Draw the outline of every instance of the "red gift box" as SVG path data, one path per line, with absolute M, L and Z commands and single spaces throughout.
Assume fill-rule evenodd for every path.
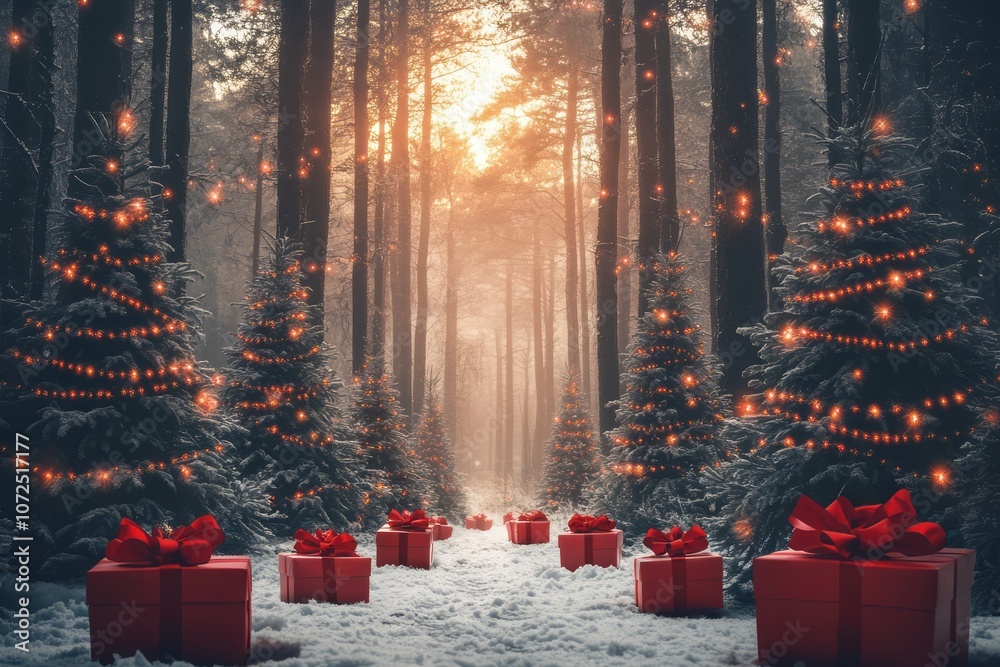
M 387 527 L 383 527 L 376 532 L 376 565 L 380 567 L 390 565 L 395 565 L 423 569 L 430 569 L 433 561 L 433 532 L 431 528 L 420 530 L 400 530 Z
M 962 654 L 964 611 L 974 566 L 973 553 L 957 550 L 942 551 L 945 538 L 943 528 L 933 523 L 915 523 L 916 514 L 907 491 L 899 491 L 884 505 L 855 508 L 842 497 L 825 509 L 807 497 L 801 497 L 789 521 L 796 527 L 788 544 L 794 549 L 754 559 L 754 588 L 757 601 L 758 663 L 775 666 L 805 664 L 814 667 L 853 665 L 857 667 L 906 667 L 929 664 L 956 664 Z
M 239 665 L 245 664 L 250 644 L 251 618 L 250 594 L 251 588 L 250 562 L 248 557 L 213 557 L 209 563 L 193 566 L 183 566 L 178 564 L 140 565 L 102 560 L 87 573 L 86 596 L 89 612 L 92 660 L 107 664 L 113 661 L 115 654 L 125 657 L 141 652 L 149 660 L 174 658 L 200 665 L 226 664 Z
M 621 530 L 614 528 L 615 523 L 604 516 L 596 517 L 574 514 L 569 523 L 569 531 L 558 534 L 561 567 L 573 571 L 585 565 L 595 565 L 601 567 L 620 567 L 623 542 L 623 534 Z
M 542 512 L 535 510 L 521 514 L 517 518 L 505 523 L 508 534 L 508 539 L 515 544 L 533 544 L 548 543 L 550 539 L 550 522 Z
M 428 521 L 432 529 L 433 537 L 435 541 L 448 540 L 453 534 L 453 527 L 447 523 L 447 518 L 443 516 L 434 516 L 429 517 Z
M 686 533 L 676 526 L 666 533 L 653 529 L 649 529 L 643 543 L 654 551 L 652 556 L 639 557 L 634 560 L 635 599 L 638 607 L 642 612 L 657 613 L 719 609 L 723 607 L 723 557 L 708 551 L 707 537 L 699 526 L 694 526 Z
M 371 557 L 357 556 L 321 556 L 290 553 L 278 553 L 278 566 L 280 581 L 280 597 L 283 602 L 302 603 L 312 600 L 340 604 L 350 604 L 369 601 L 370 591 Z
M 514 513 L 512 512 L 508 512 L 503 515 L 503 523 L 505 524 L 513 520 L 514 518 Z
M 468 516 L 465 520 L 465 528 L 486 531 L 491 529 L 494 521 L 484 514 L 480 514 L 478 515 Z

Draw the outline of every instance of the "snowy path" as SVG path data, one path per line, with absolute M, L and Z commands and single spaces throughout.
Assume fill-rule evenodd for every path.
M 632 665 L 683 666 L 750 665 L 754 654 L 754 621 L 749 615 L 729 612 L 715 618 L 662 618 L 637 612 L 632 601 L 631 555 L 627 553 L 620 571 L 588 567 L 574 573 L 560 569 L 556 543 L 527 546 L 510 545 L 500 525 L 489 532 L 469 531 L 457 526 L 453 539 L 436 544 L 435 567 L 430 572 L 396 567 L 374 569 L 370 605 L 284 604 L 278 600 L 276 558 L 254 560 L 254 650 L 257 663 L 287 667 L 333 665 Z M 13 651 L 9 620 L 0 621 L 0 630 L 5 636 L 0 664 L 86 665 L 89 653 L 87 619 L 82 587 L 39 585 L 34 599 L 48 607 L 34 611 L 32 654 Z M 1000 619 L 975 619 L 973 626 L 973 666 L 1000 665 Z M 374 552 L 370 538 L 363 539 L 359 551 L 366 554 Z M 149 665 L 144 659 L 129 659 L 118 665 Z

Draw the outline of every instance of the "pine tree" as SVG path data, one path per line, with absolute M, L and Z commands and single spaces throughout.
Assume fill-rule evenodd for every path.
M 369 520 L 381 523 L 389 509 L 421 509 L 424 488 L 421 465 L 406 434 L 406 418 L 399 403 L 399 394 L 385 368 L 383 358 L 379 355 L 366 358 L 363 372 L 356 380 L 355 396 L 351 416 L 358 449 L 357 453 L 374 487 L 368 499 Z
M 206 369 L 194 359 L 194 343 L 202 312 L 194 298 L 175 295 L 196 275 L 188 265 L 167 263 L 167 225 L 150 196 L 150 184 L 133 145 L 127 145 L 125 135 L 133 124 L 129 114 L 118 119 L 94 118 L 103 145 L 68 177 L 91 186 L 66 201 L 55 229 L 51 253 L 42 260 L 51 278 L 59 283 L 47 298 L 28 305 L 22 327 L 12 332 L 13 343 L 4 356 L 3 421 L 31 437 L 31 458 L 34 486 L 39 492 L 32 507 L 35 552 L 44 577 L 79 573 L 96 563 L 124 515 L 144 526 L 187 523 L 202 514 L 213 513 L 226 533 L 225 551 L 242 552 L 268 534 L 259 520 L 268 510 L 265 495 L 255 486 L 232 478 L 233 440 L 241 430 L 213 411 L 217 404 Z
M 555 419 L 551 435 L 545 446 L 545 455 L 540 497 L 551 508 L 573 509 L 580 506 L 599 469 L 598 449 L 594 439 L 594 429 L 586 399 L 583 393 L 576 373 L 572 370 L 564 381 L 561 410 Z
M 702 521 L 705 508 L 696 502 L 703 496 L 700 471 L 719 462 L 718 436 L 729 401 L 720 396 L 719 369 L 710 356 L 706 358 L 691 300 L 691 289 L 685 286 L 685 267 L 676 255 L 656 257 L 647 294 L 649 309 L 638 322 L 625 365 L 625 394 L 617 403 L 617 427 L 608 434 L 612 446 L 607 467 L 593 497 L 598 511 L 615 517 L 624 530 L 640 534 L 650 527 Z
M 419 459 L 427 469 L 427 492 L 428 496 L 427 509 L 432 512 L 442 514 L 454 522 L 467 515 L 467 506 L 465 493 L 457 471 L 454 449 L 448 434 L 442 407 L 437 399 L 432 386 L 428 392 L 428 407 L 418 425 L 414 437 L 414 448 Z
M 954 503 L 955 460 L 963 443 L 984 433 L 983 408 L 996 400 L 995 372 L 997 336 L 983 326 L 980 299 L 959 280 L 960 250 L 958 225 L 922 211 L 915 174 L 903 171 L 908 142 L 875 129 L 852 127 L 827 142 L 838 159 L 817 198 L 817 215 L 799 225 L 796 244 L 776 265 L 782 309 L 749 331 L 764 362 L 750 370 L 751 387 L 761 393 L 737 407 L 738 414 L 756 416 L 733 426 L 732 439 L 741 442 L 742 453 L 722 469 L 712 498 L 723 510 L 729 530 L 719 531 L 737 562 L 735 583 L 748 589 L 751 557 L 785 547 L 790 529 L 786 519 L 800 494 L 805 493 L 824 505 L 843 494 L 857 504 L 882 503 L 901 485 L 913 491 L 923 518 L 949 518 L 944 510 Z
M 300 247 L 279 237 L 267 264 L 252 281 L 243 308 L 243 319 L 236 334 L 236 344 L 225 352 L 230 360 L 223 403 L 251 433 L 243 472 L 257 477 L 266 486 L 281 525 L 291 529 L 335 528 L 342 531 L 361 521 L 364 486 L 360 481 L 360 464 L 338 406 L 341 384 L 335 379 L 314 308 L 307 303 L 308 291 L 303 285 Z

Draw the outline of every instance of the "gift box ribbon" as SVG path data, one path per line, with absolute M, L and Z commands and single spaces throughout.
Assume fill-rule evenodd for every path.
M 388 514 L 388 523 L 389 527 L 395 530 L 425 530 L 430 526 L 429 521 L 422 509 L 418 509 L 411 512 L 407 510 L 400 512 L 394 509 Z
M 697 553 L 708 549 L 707 535 L 700 526 L 694 525 L 685 533 L 680 527 L 675 525 L 666 533 L 654 528 L 648 529 L 642 544 L 651 549 L 656 556 L 670 556 L 671 575 L 673 588 L 671 592 L 674 602 L 674 609 L 681 610 L 688 607 L 687 592 L 687 555 Z
M 109 561 L 158 567 L 160 583 L 160 652 L 162 656 L 180 658 L 182 645 L 182 590 L 183 582 L 182 567 L 204 564 L 210 561 L 214 549 L 224 542 L 224 533 L 213 516 L 205 515 L 186 526 L 182 526 L 171 531 L 168 536 L 158 527 L 153 528 L 152 534 L 147 533 L 129 518 L 121 518 L 117 537 L 108 542 L 105 554 Z
M 356 549 L 357 545 L 356 539 L 347 533 L 338 533 L 331 529 L 324 531 L 318 529 L 313 533 L 300 529 L 295 532 L 294 537 L 296 541 L 294 548 L 295 552 L 300 555 L 330 557 L 357 557 Z
M 909 492 L 901 488 L 884 504 L 855 507 L 845 498 L 839 497 L 825 509 L 806 495 L 800 497 L 789 519 L 794 529 L 789 541 L 789 549 L 817 554 L 832 555 L 843 559 L 856 558 L 874 560 L 892 552 L 906 556 L 921 556 L 936 553 L 945 547 L 945 532 L 941 526 L 932 522 L 917 522 L 915 509 Z
M 523 522 L 527 522 L 525 528 L 526 539 L 528 544 L 532 544 L 532 527 L 531 523 L 536 521 L 540 522 L 549 520 L 540 510 L 530 510 L 519 515 L 516 521 Z

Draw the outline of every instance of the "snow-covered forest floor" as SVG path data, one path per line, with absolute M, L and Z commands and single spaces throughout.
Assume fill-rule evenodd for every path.
M 333 665 L 636 665 L 679 666 L 750 665 L 755 655 L 754 620 L 749 612 L 726 611 L 712 617 L 666 618 L 637 612 L 632 600 L 631 551 L 619 570 L 586 567 L 574 573 L 560 569 L 557 544 L 519 546 L 510 544 L 500 524 L 487 533 L 456 527 L 453 539 L 436 543 L 434 568 L 430 571 L 393 567 L 375 569 L 371 578 L 371 604 L 344 606 L 325 604 L 292 605 L 279 602 L 276 557 L 256 557 L 253 563 L 253 658 L 255 663 L 287 667 Z M 9 615 L 1 622 L 6 644 L 0 664 L 78 665 L 89 661 L 87 610 L 82 583 L 74 586 L 35 584 L 31 654 L 13 650 Z M 972 628 L 973 666 L 1000 665 L 1000 618 L 976 618 Z M 363 536 L 358 552 L 372 555 L 375 549 L 370 536 Z M 116 663 L 122 665 L 149 665 L 138 657 Z

